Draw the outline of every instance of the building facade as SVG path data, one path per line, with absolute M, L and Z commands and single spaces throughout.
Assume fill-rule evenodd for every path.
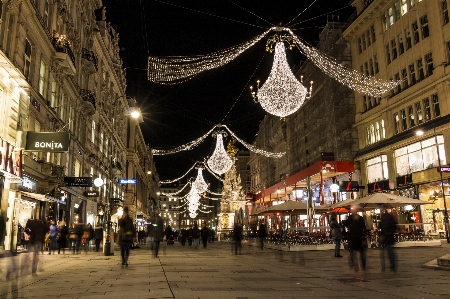
M 9 157 L 3 164 L 2 173 L 1 217 L 5 224 L 5 231 L 0 236 L 2 249 L 15 251 L 23 242 L 22 228 L 28 219 L 64 221 L 68 223 L 90 224 L 104 224 L 107 210 L 116 214 L 124 203 L 135 207 L 132 211 L 134 216 L 148 214 L 148 200 L 156 193 L 157 177 L 149 147 L 145 144 L 138 124 L 143 119 L 133 120 L 130 112 L 139 110 L 136 101 L 127 99 L 125 73 L 119 53 L 118 34 L 106 21 L 106 11 L 100 0 L 85 1 L 81 5 L 78 1 L 46 0 L 1 2 L 0 15 L 1 98 L 0 102 L 2 114 L 0 129 L 4 154 Z M 44 142 L 52 142 L 50 133 L 69 136 L 63 149 L 51 148 L 30 149 L 27 142 L 33 132 Z M 136 178 L 138 183 L 134 186 L 118 184 L 118 178 Z M 100 178 L 103 182 L 100 187 L 93 187 L 93 178 Z
M 377 98 L 356 94 L 356 127 L 358 131 L 360 149 L 355 158 L 361 164 L 362 184 L 367 186 L 364 193 L 386 190 L 396 190 L 399 194 L 433 202 L 433 205 L 425 205 L 419 214 L 418 208 L 404 214 L 399 220 L 403 223 L 426 223 L 425 228 L 427 232 L 444 232 L 444 196 L 449 194 L 448 175 L 442 173 L 443 182 L 437 168 L 441 165 L 446 165 L 450 154 L 449 100 L 450 90 L 449 82 L 450 76 L 450 29 L 448 8 L 450 4 L 448 0 L 381 0 L 368 1 L 356 0 L 351 3 L 357 10 L 357 17 L 344 33 L 344 37 L 350 44 L 352 55 L 352 65 L 365 74 L 379 78 L 396 80 L 401 83 L 389 93 Z

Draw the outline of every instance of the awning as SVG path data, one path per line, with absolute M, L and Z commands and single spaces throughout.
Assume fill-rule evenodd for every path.
M 50 201 L 50 199 L 47 199 L 45 194 L 32 193 L 21 191 L 21 193 L 22 195 L 36 200 L 43 201 Z
M 324 181 L 349 172 L 354 172 L 355 168 L 353 161 L 320 161 L 288 177 L 284 180 L 276 184 L 265 189 L 253 197 L 255 201 L 263 200 L 265 202 L 272 201 L 285 198 L 286 194 L 291 194 L 295 188 L 307 188 L 306 179 L 309 175 L 311 178 L 311 184 L 315 184 L 320 183 L 321 179 Z

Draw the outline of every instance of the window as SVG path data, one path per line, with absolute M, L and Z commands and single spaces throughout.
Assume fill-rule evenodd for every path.
M 369 30 L 366 31 L 367 41 L 367 46 L 368 48 L 371 44 L 371 35 Z
M 440 116 L 440 111 L 438 95 L 436 92 L 436 94 L 431 95 L 433 104 L 434 116 L 436 117 Z
M 366 142 L 367 140 L 367 145 L 369 145 L 373 142 L 371 142 L 370 133 L 370 128 L 368 127 L 366 127 L 366 135 L 367 139 Z
M 69 131 L 73 133 L 74 132 L 75 124 L 74 114 L 75 110 L 73 106 L 71 105 L 70 104 L 69 110 L 69 114 L 68 127 Z
M 381 139 L 380 126 L 378 122 L 376 122 L 375 125 L 375 133 L 376 141 L 382 140 Z
M 417 61 L 417 65 L 419 77 L 419 81 L 424 79 L 425 78 L 424 74 L 423 63 L 422 58 L 419 58 Z
M 414 44 L 415 44 L 419 43 L 420 39 L 419 34 L 419 30 L 417 22 L 413 22 L 415 23 L 412 23 L 413 31 L 414 40 Z
M 95 141 L 95 121 L 92 121 L 91 134 L 91 142 L 94 143 Z
M 374 105 L 372 105 L 372 101 L 370 96 L 367 96 L 368 108 L 370 109 L 374 107 Z
M 406 111 L 407 110 L 403 109 L 401 111 L 401 121 L 402 129 L 403 131 L 407 130 L 407 122 Z
M 414 85 L 416 82 L 416 77 L 415 68 L 414 64 L 410 64 L 409 67 L 410 77 L 410 81 L 411 85 Z
M 400 18 L 400 7 L 398 2 L 397 0 L 394 4 L 395 12 L 396 20 L 397 22 Z
M 385 47 L 386 51 L 386 58 L 387 64 L 390 64 L 391 61 L 390 50 L 389 44 L 388 43 Z
M 406 68 L 402 69 L 402 79 L 403 89 L 409 88 L 408 87 L 408 77 Z
M 416 102 L 415 106 L 416 106 L 417 123 L 418 124 L 422 124 L 423 122 L 423 118 L 422 113 L 421 104 L 420 102 Z
M 58 91 L 59 87 L 57 82 L 56 81 L 52 81 L 51 90 L 51 104 L 50 102 L 51 107 L 55 107 L 58 106 L 58 102 L 57 104 L 58 98 Z
M 395 134 L 399 133 L 400 129 L 399 124 L 399 115 L 398 113 L 394 113 L 394 132 Z
M 418 0 L 410 0 L 410 5 L 412 9 L 415 5 L 417 1 Z
M 371 27 L 372 42 L 373 44 L 376 40 L 375 31 L 373 24 Z
M 31 58 L 32 47 L 31 44 L 27 38 L 25 41 L 25 45 L 24 62 L 24 76 L 27 78 L 25 79 L 29 79 L 30 72 Z
M 361 38 L 358 38 L 358 49 L 360 55 L 362 52 L 362 43 Z
M 403 35 L 401 34 L 398 35 L 399 49 L 399 55 L 402 55 L 404 52 L 404 48 Z
M 423 101 L 424 105 L 425 119 L 427 121 L 431 119 L 431 110 L 429 98 L 425 98 Z
M 374 143 L 376 141 L 375 136 L 375 129 L 373 124 L 370 125 L 370 130 L 371 142 Z
M 381 138 L 384 139 L 385 139 L 385 125 L 384 120 L 381 120 Z
M 382 155 L 375 157 L 366 161 L 368 182 L 369 183 L 375 182 L 387 179 L 389 178 L 388 174 L 387 155 Z
M 368 64 L 369 63 L 365 62 L 365 70 L 366 76 L 369 76 L 369 69 Z
M 366 38 L 364 33 L 362 36 L 362 46 L 363 52 L 365 50 L 367 46 L 366 43 Z
M 427 74 L 427 76 L 431 76 L 433 73 L 434 68 L 433 64 L 432 53 L 429 53 L 425 55 L 425 59 Z
M 366 112 L 368 110 L 367 99 L 365 95 L 363 97 L 363 112 Z
M 369 67 L 370 75 L 373 76 L 374 74 L 374 67 L 372 58 L 370 58 L 369 61 Z
M 43 60 L 42 59 L 40 64 L 39 79 L 39 92 L 42 96 L 45 100 L 47 96 L 47 67 Z
M 394 14 L 392 6 L 391 8 L 389 8 L 388 12 L 388 16 L 389 26 L 392 26 L 394 23 Z
M 105 151 L 104 151 L 106 158 L 108 155 L 108 145 L 109 141 L 108 138 L 106 138 L 105 143 Z
M 396 82 L 400 82 L 400 77 L 399 73 L 396 73 L 395 76 L 395 80 Z M 397 93 L 400 93 L 401 91 L 401 84 L 398 84 L 397 87 Z
M 423 39 L 429 36 L 429 31 L 427 15 L 425 15 L 421 17 L 420 20 L 422 32 L 422 39 Z
M 449 18 L 448 9 L 447 0 L 442 0 L 441 6 L 442 10 L 443 25 L 445 25 L 449 23 Z
M 61 98 L 60 116 L 60 118 L 62 121 L 66 121 L 65 120 L 66 115 L 65 115 L 67 103 L 67 95 L 65 95 L 63 94 Z
M 408 9 L 407 2 L 407 0 L 401 0 L 401 14 L 402 16 L 407 13 Z
M 46 0 L 44 6 L 44 22 L 48 29 L 49 27 L 50 29 L 50 25 L 49 10 L 49 2 L 50 1 Z
M 99 148 L 100 152 L 103 152 L 103 147 L 104 137 L 103 133 L 104 132 L 100 133 L 100 141 Z
M 393 39 L 391 40 L 392 56 L 392 60 L 395 60 L 397 58 L 397 54 L 396 43 L 395 39 Z
M 408 27 L 405 31 L 406 41 L 406 50 L 410 49 L 412 46 L 412 42 L 410 29 Z
M 408 109 L 408 114 L 409 124 L 410 128 L 415 126 L 414 113 L 414 111 L 412 106 L 409 106 Z
M 377 74 L 379 71 L 379 67 L 377 57 L 377 55 L 374 55 L 375 70 L 375 74 Z M 449 46 L 449 52 L 450 50 L 450 45 Z M 450 42 L 448 43 L 450 44 Z

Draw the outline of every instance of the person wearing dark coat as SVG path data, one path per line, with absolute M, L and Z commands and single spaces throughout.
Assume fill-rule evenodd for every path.
M 39 251 L 43 252 L 43 245 L 45 234 L 47 230 L 47 226 L 45 222 L 39 220 L 31 219 L 27 221 L 25 229 L 30 236 L 29 244 L 32 246 L 33 253 L 32 266 L 32 274 L 36 274 L 39 260 Z
M 239 224 L 235 224 L 233 231 L 234 241 L 235 254 L 237 255 L 238 254 L 238 250 L 241 251 L 242 249 L 242 243 L 243 231 L 243 227 L 240 225 Z
M 200 231 L 201 236 L 202 240 L 203 248 L 206 248 L 207 246 L 208 239 L 209 235 L 209 230 L 206 226 L 206 224 L 203 224 L 203 226 L 201 230 Z
M 132 220 L 129 216 L 128 211 L 128 207 L 123 207 L 123 214 L 118 222 L 119 230 L 119 242 L 121 250 L 122 265 L 126 267 L 128 266 L 128 261 L 129 253 L 131 245 L 135 238 L 136 233 L 134 225 Z
M 73 254 L 78 254 L 79 252 L 79 247 L 81 242 L 81 238 L 83 233 L 83 230 L 82 225 L 73 223 L 69 229 L 69 240 L 71 243 L 71 247 L 70 245 Z
M 167 225 L 167 226 L 164 233 L 166 238 L 166 241 L 169 240 L 170 236 L 174 234 L 173 233 L 171 226 L 170 228 L 170 225 Z
M 163 241 L 164 235 L 163 224 L 164 226 L 163 220 L 160 216 L 159 213 L 159 209 L 156 209 L 155 212 L 154 234 L 154 256 L 157 257 L 158 257 L 159 247 L 161 241 Z
M 397 228 L 397 224 L 393 216 L 385 210 L 384 213 L 382 213 L 379 226 L 380 230 L 380 237 L 383 247 L 380 253 L 381 267 L 383 272 L 385 269 L 385 253 L 387 252 L 388 257 L 390 265 L 390 270 L 394 272 L 397 270 L 396 263 L 396 257 L 394 247 L 395 239 L 394 235 Z
M 90 241 L 93 237 L 94 235 L 94 229 L 93 229 L 91 224 L 89 222 L 83 229 L 83 237 L 82 241 L 84 242 L 85 252 L 89 251 L 89 247 Z
M 99 252 L 100 244 L 103 238 L 103 229 L 98 223 L 95 227 L 94 232 L 95 244 L 96 252 Z
M 185 246 L 187 237 L 188 236 L 188 232 L 187 230 L 183 228 L 180 233 L 181 233 L 181 242 L 182 246 Z
M 334 239 L 335 243 L 335 257 L 343 257 L 340 253 L 340 248 L 341 240 L 343 237 L 342 231 L 343 225 L 337 222 L 337 214 L 335 213 L 331 213 L 330 215 L 330 219 L 329 223 L 330 229 L 331 238 Z
M 351 207 L 352 214 L 347 218 L 346 222 L 346 226 L 348 229 L 348 236 L 349 258 L 350 266 L 353 267 L 356 272 L 360 270 L 359 269 L 357 258 L 357 252 L 359 252 L 360 258 L 361 267 L 364 271 L 366 267 L 366 246 L 363 246 L 363 238 L 365 242 L 365 236 L 366 230 L 365 223 L 363 217 L 358 214 L 362 209 L 357 205 Z
M 264 249 L 264 245 L 265 239 L 267 236 L 267 230 L 265 225 L 263 221 L 261 221 L 259 227 L 258 231 L 258 235 L 260 243 L 260 249 L 262 250 Z
M 188 236 L 188 245 L 191 246 L 193 241 L 193 228 L 191 227 L 187 230 Z
M 192 230 L 193 247 L 194 245 L 196 249 L 198 248 L 200 235 L 200 231 L 196 222 L 194 222 L 194 226 Z
M 60 221 L 58 225 L 59 229 L 59 233 L 57 239 L 58 250 L 58 254 L 60 254 L 61 249 L 63 250 L 63 254 L 65 254 L 65 249 L 67 246 L 68 229 L 64 221 Z

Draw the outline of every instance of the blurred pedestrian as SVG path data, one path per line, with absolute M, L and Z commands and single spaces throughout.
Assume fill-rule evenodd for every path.
M 165 229 L 164 233 L 166 240 L 167 242 L 172 234 L 173 236 L 173 232 L 171 227 L 169 226 L 171 225 L 167 225 L 166 229 Z
M 200 231 L 201 236 L 202 240 L 203 248 L 206 248 L 207 246 L 209 234 L 209 230 L 206 226 L 206 223 L 204 223 L 202 229 Z
M 89 251 L 90 241 L 93 237 L 94 235 L 94 231 L 91 224 L 89 223 L 87 223 L 83 230 L 82 241 L 83 245 L 84 243 L 84 248 L 86 254 Z
M 385 253 L 387 252 L 388 257 L 390 265 L 390 271 L 397 272 L 396 257 L 394 247 L 395 240 L 394 235 L 397 228 L 397 224 L 393 216 L 387 210 L 388 207 L 384 206 L 384 212 L 382 213 L 379 225 L 380 229 L 380 242 L 383 248 L 380 253 L 381 267 L 383 272 L 385 269 Z
M 243 227 L 240 225 L 239 224 L 235 224 L 233 231 L 234 240 L 235 244 L 235 254 L 237 255 L 239 250 L 239 254 L 241 252 L 242 248 L 242 247 Z
M 128 266 L 128 261 L 130 249 L 131 245 L 135 238 L 136 234 L 132 219 L 129 216 L 129 212 L 128 207 L 125 206 L 123 209 L 123 215 L 119 219 L 118 223 L 119 229 L 119 242 L 121 251 L 122 265 L 126 267 Z
M 100 246 L 100 244 L 103 239 L 103 230 L 102 225 L 101 227 L 99 223 L 97 223 L 94 229 L 95 246 L 96 252 L 99 252 Z
M 194 245 L 196 249 L 198 248 L 200 235 L 200 231 L 198 227 L 197 222 L 194 222 L 194 226 L 192 230 L 193 247 Z
M 39 260 L 39 251 L 43 252 L 43 244 L 46 230 L 46 226 L 45 222 L 38 220 L 33 219 L 29 219 L 26 224 L 25 229 L 30 236 L 29 243 L 32 247 L 33 252 L 32 265 L 32 274 L 36 274 Z
M 193 238 L 193 230 L 192 225 L 188 230 L 188 246 L 192 246 Z
M 163 225 L 163 220 L 160 216 L 159 213 L 160 213 L 159 209 L 155 209 L 155 221 L 153 225 L 154 225 L 154 257 L 158 257 L 160 242 L 163 241 L 164 235 Z
M 72 254 L 78 254 L 81 241 L 81 237 L 83 232 L 81 225 L 74 223 L 72 223 L 69 229 L 69 236 L 70 248 L 69 248 L 72 252 Z
M 54 255 L 56 248 L 57 236 L 59 232 L 59 230 L 54 221 L 52 221 L 54 220 L 50 221 L 49 234 L 50 238 L 49 249 L 49 254 L 50 254 L 53 252 Z
M 348 234 L 349 258 L 349 262 L 351 268 L 352 266 L 357 273 L 361 267 L 364 271 L 366 268 L 366 255 L 367 243 L 365 236 L 366 228 L 365 223 L 362 216 L 357 213 L 362 211 L 359 205 L 355 205 L 351 207 L 351 215 L 347 219 L 345 223 L 348 229 Z M 360 258 L 360 267 L 358 262 L 357 255 L 358 251 Z
M 185 246 L 186 241 L 188 232 L 187 231 L 185 228 L 182 228 L 180 233 L 181 235 L 181 241 L 180 239 L 182 246 Z
M 63 250 L 63 254 L 65 254 L 65 249 L 67 246 L 67 239 L 69 231 L 68 232 L 67 226 L 66 226 L 64 221 L 60 221 L 58 224 L 59 234 L 58 232 L 57 240 L 58 250 L 58 254 L 60 254 L 61 249 Z
M 343 237 L 342 231 L 343 225 L 337 222 L 337 214 L 333 212 L 333 213 L 330 214 L 330 219 L 329 223 L 330 229 L 330 236 L 335 242 L 335 257 L 343 257 L 340 253 L 340 249 L 341 241 Z
M 263 250 L 264 246 L 265 239 L 267 236 L 267 230 L 265 224 L 263 220 L 261 220 L 260 223 L 258 231 L 258 235 L 260 243 L 260 249 Z

